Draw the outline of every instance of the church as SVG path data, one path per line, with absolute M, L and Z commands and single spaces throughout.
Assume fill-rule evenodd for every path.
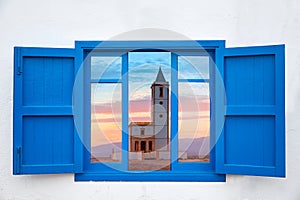
M 151 122 L 130 122 L 129 127 L 129 152 L 142 152 L 146 153 L 156 151 L 169 151 L 169 84 L 166 80 L 160 67 L 156 78 L 151 87 Z

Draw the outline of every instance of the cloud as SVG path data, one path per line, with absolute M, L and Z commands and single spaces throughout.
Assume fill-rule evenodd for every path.
M 179 110 L 183 112 L 194 112 L 209 111 L 210 109 L 210 99 L 206 96 L 198 96 L 197 98 L 189 97 L 183 97 L 179 99 Z M 121 113 L 121 102 L 119 101 L 114 101 L 116 102 L 106 103 L 95 103 L 91 105 L 91 110 L 92 108 L 93 113 Z M 143 97 L 143 98 L 131 100 L 129 102 L 129 111 L 132 112 L 150 112 L 151 110 L 151 102 L 150 98 L 147 98 L 150 96 Z
M 108 103 L 95 103 L 91 105 L 92 114 L 93 113 L 121 113 L 122 109 L 121 111 L 121 102 L 117 101 L 116 102 Z
M 170 84 L 171 76 L 171 54 L 167 52 L 130 52 L 129 58 L 129 121 L 151 121 L 151 91 L 150 87 L 155 80 L 159 67 L 161 67 L 166 79 Z M 121 135 L 120 125 L 122 121 L 121 115 L 122 111 L 121 90 L 121 84 L 95 84 L 92 89 L 95 93 L 92 97 L 93 103 L 91 108 L 93 113 L 92 117 L 93 145 L 103 142 L 103 137 L 112 141 L 120 141 Z M 181 127 L 181 131 L 183 130 L 200 135 L 206 135 L 209 128 L 209 112 L 210 108 L 209 89 L 209 85 L 201 83 L 192 84 L 184 83 L 180 83 L 179 86 L 179 123 Z M 109 57 L 111 58 L 97 59 L 92 60 L 92 75 L 98 78 L 102 72 L 102 75 L 107 78 L 120 78 L 121 74 L 121 58 Z M 198 76 L 193 67 L 194 64 L 203 74 L 208 75 L 207 63 L 206 59 L 190 58 L 190 63 L 179 61 L 179 65 L 180 73 L 186 78 L 193 78 Z M 196 125 L 195 132 L 191 132 L 191 128 Z M 189 137 L 189 134 L 184 134 L 184 136 Z M 195 125 L 195 120 L 198 121 Z
M 170 66 L 161 65 L 155 64 L 142 64 L 144 65 L 137 66 L 134 68 L 130 68 L 129 71 L 129 90 L 130 94 L 131 92 L 136 90 L 142 86 L 143 86 L 148 89 L 146 90 L 148 91 L 144 91 L 145 93 L 150 94 L 150 88 L 155 80 L 160 66 L 167 81 L 170 82 L 170 77 L 171 73 Z
M 121 77 L 121 57 L 109 56 L 92 56 L 91 59 L 91 75 L 92 79 L 97 79 L 104 78 L 109 79 L 107 78 L 116 79 L 120 79 Z
M 150 99 L 142 99 L 138 100 L 134 100 L 129 102 L 129 112 L 150 112 L 151 108 L 151 104 Z
M 206 96 L 189 97 L 185 96 L 179 99 L 179 111 L 182 112 L 194 112 L 209 111 L 210 109 L 210 101 L 208 97 Z
M 207 56 L 179 56 L 178 61 L 178 66 L 179 78 L 183 79 L 202 78 L 208 78 L 209 76 L 209 57 Z

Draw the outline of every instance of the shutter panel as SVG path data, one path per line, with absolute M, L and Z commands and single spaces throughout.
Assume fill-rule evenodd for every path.
M 14 159 L 13 174 L 41 174 L 64 173 L 70 173 L 74 172 L 74 124 L 72 112 L 72 94 L 74 79 L 74 49 L 25 48 L 15 47 L 14 64 L 14 120 L 13 124 L 14 140 Z
M 223 174 L 239 174 L 265 176 L 281 177 L 285 177 L 285 108 L 284 102 L 285 96 L 284 85 L 285 81 L 284 58 L 284 45 L 275 46 L 253 47 L 220 49 L 217 51 L 218 59 L 217 64 L 224 82 L 226 97 L 226 110 L 224 127 L 218 140 L 216 146 L 216 172 Z

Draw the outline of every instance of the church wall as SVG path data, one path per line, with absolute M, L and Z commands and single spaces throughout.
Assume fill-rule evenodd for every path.
M 140 136 L 141 132 L 140 130 L 141 128 L 145 129 L 145 136 L 152 136 L 154 133 L 154 129 L 152 125 L 147 125 L 149 126 L 131 126 L 132 131 L 132 135 L 135 136 Z
M 168 127 L 166 126 L 161 126 L 157 125 L 156 127 L 155 125 L 155 138 L 159 138 L 164 139 L 162 138 L 167 138 Z
M 167 150 L 168 138 L 168 130 L 167 126 L 155 126 L 155 140 L 156 150 L 162 149 Z
M 156 126 L 159 125 L 167 125 L 168 115 L 166 112 L 155 112 L 155 121 L 154 121 Z
M 167 105 L 166 107 L 167 100 L 156 100 L 155 102 L 154 109 L 156 113 L 165 113 L 169 110 L 167 110 Z M 160 104 L 160 102 L 163 102 L 163 105 Z

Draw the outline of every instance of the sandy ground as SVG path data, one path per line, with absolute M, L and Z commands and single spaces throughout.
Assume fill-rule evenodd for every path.
M 130 160 L 129 163 L 129 170 L 140 170 L 147 171 L 152 170 L 170 170 L 170 160 Z
M 129 160 L 128 165 L 128 170 L 140 170 L 144 171 L 161 170 L 170 170 L 170 160 Z M 207 158 L 199 159 L 193 159 L 179 160 L 179 162 L 208 162 L 210 161 L 209 157 L 205 157 Z M 110 159 L 111 158 L 93 158 L 92 157 L 91 162 L 118 162 L 118 161 Z

